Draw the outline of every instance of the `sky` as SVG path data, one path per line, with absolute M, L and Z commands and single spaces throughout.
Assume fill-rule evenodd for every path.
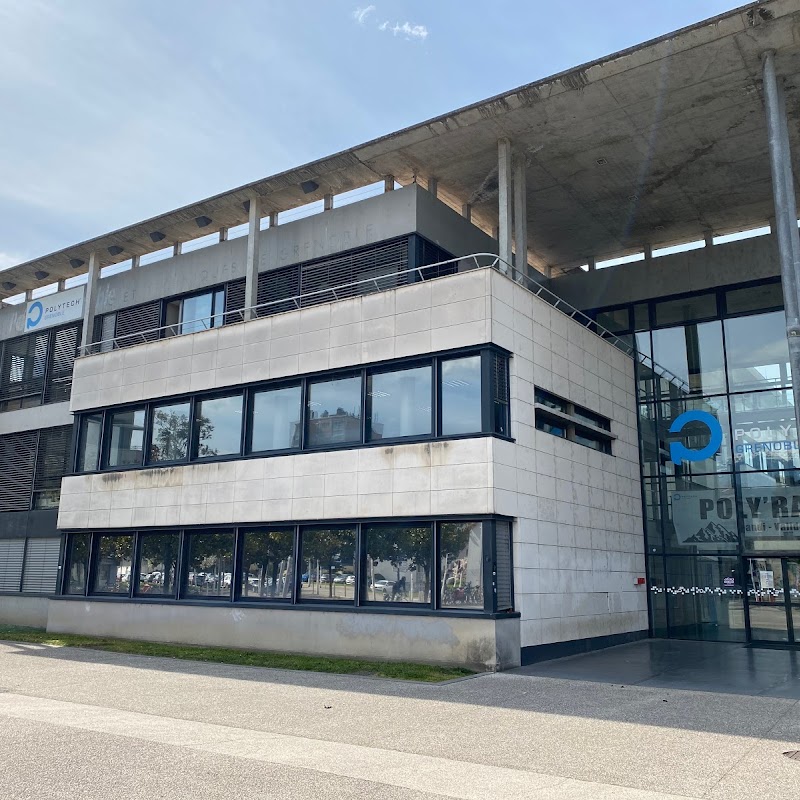
M 537 0 L 377 0 L 373 3 L 336 0 L 29 0 L 0 0 L 0 269 L 313 160 L 647 40 L 742 5 L 731 0 L 572 0 L 568 3 Z

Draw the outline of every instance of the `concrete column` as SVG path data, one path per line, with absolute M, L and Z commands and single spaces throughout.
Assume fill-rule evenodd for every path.
M 705 246 L 710 248 L 714 246 L 713 239 L 714 239 L 714 235 L 713 231 L 707 231 L 704 235 Z
M 384 191 L 386 192 L 394 190 L 395 179 L 394 175 L 385 175 L 384 178 Z
M 333 209 L 333 194 L 325 194 L 323 200 L 323 211 L 329 211 Z
M 438 179 L 435 177 L 429 177 L 427 187 L 429 193 L 436 199 L 438 195 Z
M 33 289 L 29 289 L 25 291 L 25 302 L 29 301 L 33 299 Z
M 58 281 L 57 286 L 57 291 L 61 292 L 65 290 L 66 288 L 66 279 L 62 279 Z
M 652 255 L 652 244 L 645 244 L 643 248 L 645 261 L 651 261 L 653 256 Z
M 278 212 L 271 212 L 269 215 L 269 228 L 278 227 Z
M 526 169 L 525 159 L 522 154 L 518 154 L 514 159 L 514 173 L 513 177 L 514 197 L 514 242 L 516 253 L 516 260 L 515 267 L 521 278 L 527 277 L 528 272 L 527 255 L 528 251 L 527 234 L 527 202 Z
M 589 271 L 595 271 L 596 269 L 596 259 L 593 255 L 587 259 L 588 272 Z
M 182 242 L 175 242 L 173 248 L 173 257 L 180 255 L 182 252 Z
M 512 262 L 512 151 L 511 142 L 507 139 L 499 139 L 498 144 L 498 190 L 499 212 L 498 237 L 499 255 L 502 260 L 500 268 L 504 273 Z
M 471 222 L 471 218 L 472 208 L 471 204 L 467 203 L 462 205 L 461 211 L 462 215 L 466 220 Z
M 85 353 L 92 340 L 94 325 L 97 292 L 100 273 L 99 259 L 96 251 L 92 251 L 89 256 L 88 275 L 84 298 L 84 311 L 83 324 L 81 338 L 81 352 Z
M 795 264 L 800 263 L 800 231 L 797 224 L 797 210 L 791 150 L 788 132 L 788 125 L 785 101 L 785 93 L 782 81 L 777 81 L 781 146 L 786 156 L 783 161 L 785 177 L 785 183 L 787 187 L 787 213 L 789 217 L 789 228 L 793 257 Z M 796 274 L 798 285 L 800 292 L 800 274 Z
M 781 106 L 773 52 L 768 51 L 762 55 L 763 67 L 763 87 L 766 115 L 777 237 L 785 311 L 790 364 L 793 377 L 793 392 L 796 420 L 800 431 L 800 412 L 800 297 L 797 292 L 800 281 L 800 267 L 793 244 L 793 237 L 797 230 L 796 211 L 790 157 L 782 131 L 785 124 L 781 119 Z
M 140 267 L 140 260 L 141 256 L 139 255 L 134 255 L 131 260 L 131 269 L 136 269 Z
M 228 234 L 229 230 L 228 227 L 221 227 L 219 231 L 219 242 L 223 242 L 228 240 Z
M 245 306 L 247 310 L 244 317 L 246 321 L 253 318 L 253 314 L 249 309 L 257 303 L 260 232 L 260 198 L 254 195 L 249 202 L 249 223 L 245 269 Z

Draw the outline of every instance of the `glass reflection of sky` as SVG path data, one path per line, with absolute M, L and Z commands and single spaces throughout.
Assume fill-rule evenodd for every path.
M 477 355 L 464 358 L 444 361 L 441 368 L 442 380 L 441 396 L 442 414 L 442 434 L 449 435 L 477 432 L 481 430 L 481 358 Z
M 371 406 L 371 439 L 387 438 L 431 434 L 431 398 L 432 370 L 430 366 L 426 366 L 394 372 L 371 375 L 369 387 Z
M 202 401 L 198 407 L 198 413 L 201 429 L 198 456 L 204 456 L 236 454 L 240 452 L 240 442 L 242 419 L 242 395 L 235 395 Z M 208 425 L 203 424 L 206 420 Z

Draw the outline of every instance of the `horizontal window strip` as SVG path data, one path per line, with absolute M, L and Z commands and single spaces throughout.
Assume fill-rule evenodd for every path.
M 350 608 L 418 612 L 504 613 L 513 611 L 510 519 L 492 516 L 350 520 L 173 529 L 152 529 L 68 533 L 62 592 L 67 595 L 141 601 L 259 604 L 309 608 Z
M 156 400 L 134 406 L 122 406 L 78 414 L 78 439 L 74 467 L 76 473 L 179 465 L 185 463 L 403 443 L 488 435 L 509 436 L 508 354 L 492 344 L 309 375 Z

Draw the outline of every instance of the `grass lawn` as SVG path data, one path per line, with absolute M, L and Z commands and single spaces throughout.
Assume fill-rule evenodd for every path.
M 99 650 L 112 652 L 247 666 L 344 674 L 354 674 L 393 679 L 429 682 L 440 682 L 475 674 L 467 669 L 405 662 L 385 662 L 270 652 L 241 650 L 237 649 L 149 642 L 70 634 L 49 634 L 45 630 L 18 626 L 0 625 L 0 640 Z

